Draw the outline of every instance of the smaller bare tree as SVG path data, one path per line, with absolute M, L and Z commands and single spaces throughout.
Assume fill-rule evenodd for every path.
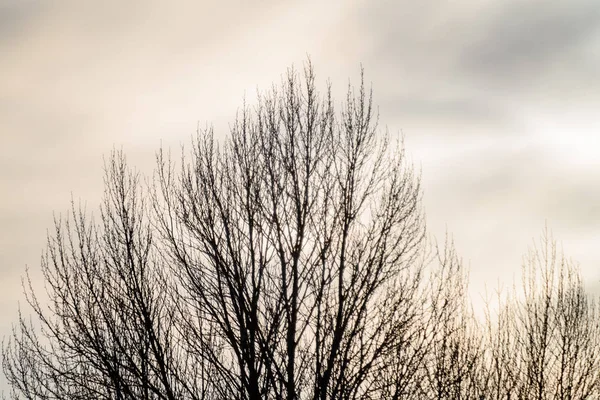
M 489 398 L 500 399 L 506 398 L 547 400 L 554 399 L 587 399 L 600 393 L 598 369 L 600 365 L 600 331 L 598 325 L 598 305 L 585 291 L 577 266 L 557 250 L 557 244 L 546 228 L 539 245 L 535 245 L 524 260 L 521 293 L 512 294 L 507 301 L 500 305 L 500 310 L 494 321 L 488 315 L 487 330 L 487 351 L 486 355 L 487 375 L 486 390 Z
M 480 333 L 468 301 L 466 272 L 455 251 L 454 243 L 447 236 L 443 249 L 435 245 L 436 267 L 433 271 L 428 292 L 428 310 L 425 321 L 425 329 L 428 333 L 427 350 L 424 360 L 424 374 L 421 380 L 422 398 L 435 399 L 478 399 L 478 379 L 480 359 Z
M 122 153 L 114 152 L 106 164 L 105 191 L 98 224 L 80 207 L 72 206 L 71 217 L 64 220 L 56 219 L 54 235 L 49 236 L 47 251 L 42 259 L 42 271 L 45 279 L 47 298 L 40 298 L 34 293 L 31 280 L 24 281 L 26 298 L 37 319 L 33 321 L 21 314 L 19 323 L 3 350 L 3 368 L 12 389 L 12 397 L 19 398 L 18 393 L 29 399 L 119 399 L 126 398 L 149 399 L 175 399 L 187 394 L 189 376 L 184 381 L 181 374 L 189 372 L 178 351 L 179 338 L 173 328 L 176 317 L 161 256 L 155 251 L 153 230 L 149 223 L 146 205 L 140 191 L 139 175 L 128 170 Z

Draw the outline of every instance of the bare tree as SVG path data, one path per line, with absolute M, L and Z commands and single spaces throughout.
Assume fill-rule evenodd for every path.
M 501 306 L 494 323 L 488 316 L 487 391 L 490 399 L 582 399 L 597 398 L 600 392 L 598 369 L 600 365 L 600 332 L 598 326 L 599 315 L 596 301 L 590 299 L 584 288 L 576 265 L 565 257 L 557 250 L 556 243 L 546 228 L 539 245 L 534 246 L 524 260 L 523 271 L 522 292 L 513 294 Z
M 114 398 L 169 399 L 179 398 L 185 391 L 185 382 L 179 381 L 178 339 L 173 329 L 175 315 L 167 289 L 168 277 L 163 273 L 161 261 L 155 250 L 153 236 L 139 183 L 139 174 L 128 172 L 123 154 L 114 153 L 106 165 L 105 196 L 100 211 L 101 224 L 87 217 L 84 209 L 73 205 L 70 218 L 56 220 L 56 230 L 48 240 L 48 249 L 41 261 L 48 297 L 40 300 L 33 291 L 31 281 L 25 281 L 27 300 L 36 318 L 34 322 L 22 315 L 18 326 L 3 351 L 3 367 L 16 399 L 17 394 L 30 399 Z
M 185 313 L 201 317 L 188 319 L 184 334 L 190 348 L 206 348 L 199 322 L 209 320 L 219 337 L 224 338 L 223 358 L 207 358 L 233 397 L 253 399 L 264 398 L 292 399 L 363 398 L 378 397 L 374 380 L 404 323 L 412 305 L 410 297 L 419 283 L 420 271 L 417 258 L 424 235 L 418 180 L 405 162 L 402 148 L 393 146 L 387 135 L 379 135 L 370 94 L 366 93 L 362 80 L 357 94 L 350 89 L 338 121 L 329 89 L 323 97 L 315 90 L 312 66 L 308 65 L 302 83 L 294 71 L 290 71 L 281 88 L 261 97 L 255 110 L 244 108 L 231 131 L 231 137 L 222 145 L 215 143 L 211 129 L 199 133 L 189 161 L 176 178 L 173 165 L 163 153 L 159 154 L 156 198 L 158 227 L 173 259 L 170 263 L 185 292 Z
M 106 191 L 99 224 L 74 206 L 72 218 L 58 224 L 42 263 L 50 307 L 26 285 L 28 300 L 37 319 L 31 324 L 24 315 L 3 351 L 3 365 L 15 397 L 56 399 L 79 398 L 135 399 L 140 398 L 333 399 L 382 398 L 390 389 L 378 377 L 389 376 L 390 357 L 418 344 L 417 326 L 422 263 L 421 253 L 425 232 L 421 209 L 419 180 L 405 160 L 402 144 L 377 128 L 377 116 L 362 80 L 357 92 L 350 87 L 340 114 L 336 116 L 329 87 L 323 96 L 315 89 L 313 68 L 307 64 L 303 80 L 291 69 L 280 87 L 260 97 L 256 108 L 243 107 L 226 141 L 216 142 L 210 129 L 198 133 L 189 155 L 185 155 L 179 168 L 160 150 L 154 182 L 146 193 L 140 188 L 138 175 L 127 170 L 122 154 L 114 154 L 107 166 Z
M 470 306 L 467 295 L 467 277 L 466 272 L 455 251 L 454 243 L 447 237 L 444 247 L 440 249 L 436 244 L 434 254 L 436 258 L 427 294 L 427 312 L 424 318 L 425 328 L 428 334 L 426 351 L 423 361 L 423 371 L 420 381 L 421 395 L 417 398 L 438 399 L 479 399 L 479 377 L 481 358 L 481 336 Z
M 275 400 L 376 399 L 586 399 L 599 396 L 600 336 L 597 304 L 587 296 L 575 266 L 556 251 L 555 241 L 544 235 L 541 247 L 532 250 L 523 270 L 523 294 L 512 294 L 483 329 L 475 321 L 467 296 L 467 275 L 450 240 L 441 249 L 426 242 L 419 178 L 405 159 L 402 140 L 379 130 L 371 96 L 362 79 L 356 91 L 350 86 L 339 114 L 335 112 L 330 86 L 322 95 L 316 89 L 313 67 L 309 62 L 301 75 L 290 69 L 280 86 L 260 95 L 255 107 L 242 107 L 226 139 L 216 140 L 212 129 L 201 130 L 177 163 L 161 148 L 154 177 L 142 185 L 140 175 L 127 167 L 123 153 L 114 152 L 106 163 L 105 192 L 97 223 L 93 216 L 73 203 L 69 218 L 57 218 L 41 265 L 46 285 L 45 297 L 35 292 L 30 278 L 24 280 L 25 295 L 34 318 L 21 314 L 10 338 L 3 344 L 2 363 L 15 399 L 271 399 Z
M 504 300 L 502 292 L 498 289 L 497 296 L 498 311 L 494 316 L 488 303 L 486 311 L 486 321 L 483 335 L 484 347 L 483 359 L 484 365 L 483 372 L 480 383 L 480 389 L 487 400 L 518 399 L 516 392 L 520 386 L 519 381 L 519 374 L 515 341 L 517 339 L 513 334 L 514 321 L 513 304 L 514 299 Z

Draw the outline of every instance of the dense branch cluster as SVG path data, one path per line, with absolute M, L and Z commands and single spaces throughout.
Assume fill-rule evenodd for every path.
M 575 267 L 558 254 L 549 236 L 525 263 L 523 294 L 504 301 L 497 316 L 489 315 L 487 323 L 476 323 L 466 298 L 466 274 L 449 240 L 440 248 L 426 240 L 419 178 L 405 160 L 402 143 L 379 131 L 371 95 L 362 82 L 356 92 L 350 87 L 342 110 L 336 114 L 330 88 L 322 95 L 316 90 L 313 69 L 308 64 L 302 79 L 292 69 L 279 87 L 260 97 L 255 108 L 243 107 L 226 141 L 216 140 L 211 129 L 199 132 L 189 152 L 184 152 L 180 162 L 173 162 L 168 152 L 158 151 L 155 176 L 143 185 L 139 174 L 128 169 L 123 153 L 114 152 L 106 164 L 105 194 L 98 221 L 74 205 L 70 218 L 57 221 L 42 262 L 48 298 L 36 296 L 30 281 L 26 281 L 26 296 L 35 318 L 23 315 L 3 350 L 3 369 L 12 388 L 11 397 L 33 399 L 503 399 L 590 399 L 599 396 L 600 337 L 596 304 L 586 294 Z

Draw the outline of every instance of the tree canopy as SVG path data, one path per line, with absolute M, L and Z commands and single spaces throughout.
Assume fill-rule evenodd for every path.
M 33 319 L 23 313 L 3 349 L 3 369 L 12 388 L 11 397 L 33 399 L 423 399 L 585 399 L 599 396 L 598 368 L 600 361 L 597 306 L 584 290 L 576 267 L 557 252 L 553 238 L 546 236 L 525 262 L 523 294 L 501 302 L 500 311 L 485 322 L 475 320 L 467 296 L 467 275 L 450 239 L 440 246 L 427 239 L 419 175 L 406 160 L 402 140 L 380 129 L 371 93 L 362 79 L 356 90 L 350 85 L 343 105 L 336 111 L 330 85 L 322 93 L 317 90 L 313 66 L 308 62 L 301 74 L 291 68 L 279 86 L 259 95 L 256 105 L 242 107 L 225 140 L 216 139 L 212 127 L 199 132 L 177 162 L 166 149 L 157 151 L 155 174 L 146 180 L 127 166 L 125 154 L 115 150 L 105 164 L 105 190 L 98 218 L 73 203 L 69 218 L 57 219 L 41 264 L 48 296 L 36 293 L 30 280 L 25 281 L 25 294 Z

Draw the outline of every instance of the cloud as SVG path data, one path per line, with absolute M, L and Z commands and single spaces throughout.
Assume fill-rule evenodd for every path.
M 383 1 L 372 7 L 366 3 L 355 15 L 355 20 L 370 39 L 366 58 L 373 61 L 373 74 L 385 77 L 386 84 L 378 89 L 382 97 L 416 98 L 418 114 L 429 114 L 433 119 L 437 112 L 445 115 L 446 107 L 440 110 L 440 101 L 433 100 L 442 96 L 453 101 L 444 101 L 444 106 L 455 107 L 456 117 L 465 112 L 464 106 L 468 103 L 466 117 L 472 110 L 475 123 L 490 115 L 506 119 L 507 127 L 515 128 L 514 123 L 523 107 L 530 109 L 535 105 L 540 108 L 556 105 L 574 107 L 593 101 L 600 106 L 600 54 L 597 50 L 600 45 L 600 8 L 594 0 L 554 1 L 527 1 L 508 0 L 501 2 L 466 1 L 459 4 L 445 5 L 430 1 L 418 3 Z M 489 128 L 499 134 L 496 124 L 504 124 L 497 118 L 491 118 Z M 429 107 L 420 99 L 429 99 Z
M 492 7 L 475 24 L 479 25 L 477 35 L 472 42 L 463 49 L 459 66 L 465 74 L 472 74 L 486 80 L 499 80 L 503 83 L 509 83 L 525 85 L 550 72 L 555 68 L 578 63 L 587 44 L 597 38 L 600 31 L 600 9 L 595 1 L 577 0 L 568 3 L 553 1 L 534 1 L 524 2 L 518 1 L 498 3 Z
M 375 94 L 381 106 L 382 119 L 406 134 L 409 153 L 422 162 L 426 204 L 430 231 L 440 235 L 447 229 L 455 233 L 458 249 L 471 264 L 475 291 L 481 291 L 483 282 L 494 285 L 496 276 L 510 280 L 518 267 L 521 255 L 546 222 L 557 231 L 557 238 L 564 239 L 567 252 L 584 263 L 598 265 L 600 255 L 591 244 L 600 218 L 600 192 L 594 183 L 600 178 L 600 149 L 597 142 L 597 109 L 600 104 L 600 9 L 594 1 L 576 0 L 571 2 L 510 0 L 501 2 L 470 1 L 449 5 L 428 1 L 414 5 L 404 2 L 378 2 L 378 6 L 366 5 L 354 15 L 371 40 L 366 53 L 373 64 L 371 72 L 381 84 L 375 87 Z M 598 276 L 588 268 L 586 276 Z
M 376 96 L 383 99 L 377 103 L 381 106 L 381 112 L 390 117 L 386 122 L 393 122 L 401 126 L 408 132 L 418 130 L 418 134 L 441 135 L 448 135 L 481 134 L 482 130 L 491 131 L 517 132 L 516 122 L 509 107 L 490 98 L 481 99 L 478 95 L 466 93 L 422 92 L 405 93 L 401 91 L 395 94 L 387 93 L 383 96 L 378 96 L 378 90 Z
M 0 149 L 0 207 L 4 224 L 0 224 L 0 238 L 6 249 L 0 255 L 2 271 L 21 271 L 25 264 L 36 265 L 53 210 L 60 211 L 67 207 L 71 196 L 88 200 L 92 209 L 99 202 L 102 191 L 102 156 L 114 146 L 124 148 L 132 165 L 150 174 L 154 160 L 154 152 L 161 142 L 177 151 L 179 145 L 187 142 L 195 130 L 197 122 L 218 125 L 217 135 L 223 135 L 245 92 L 251 99 L 257 88 L 268 89 L 294 61 L 297 66 L 311 54 L 322 83 L 327 76 L 348 68 L 358 70 L 359 62 L 349 63 L 344 50 L 350 45 L 336 34 L 348 11 L 339 3 L 327 3 L 316 8 L 316 0 L 287 6 L 273 0 L 253 2 L 131 1 L 82 2 L 78 1 L 44 2 L 27 1 L 6 3 L 0 0 L 0 20 L 10 23 L 0 25 L 0 133 L 2 137 Z
M 382 0 L 277 2 L 273 0 L 209 2 L 143 0 L 90 2 L 74 1 L 0 0 L 0 133 L 2 140 L 0 148 L 0 229 L 2 286 L 17 287 L 24 264 L 36 267 L 53 211 L 64 211 L 71 197 L 86 199 L 91 210 L 102 196 L 102 158 L 113 146 L 124 147 L 132 164 L 149 173 L 160 140 L 176 149 L 201 125 L 214 122 L 222 133 L 240 105 L 244 92 L 251 101 L 256 89 L 269 89 L 293 62 L 298 68 L 308 55 L 312 57 L 320 86 L 330 77 L 338 106 L 350 75 L 355 80 L 361 61 L 381 112 L 381 124 L 406 134 L 408 155 L 422 166 L 429 228 L 441 237 L 446 228 L 454 234 L 459 252 L 471 263 L 474 286 L 479 290 L 484 282 L 493 285 L 498 274 L 510 280 L 532 238 L 540 233 L 546 219 L 557 239 L 564 239 L 566 253 L 596 269 L 600 259 L 597 247 L 600 194 L 597 183 L 600 178 L 597 113 L 600 102 L 600 8 L 595 0 L 467 1 L 457 2 Z M 589 269 L 587 277 L 595 277 L 598 270 Z
M 555 156 L 541 148 L 532 145 L 510 149 L 508 140 L 485 149 L 481 148 L 468 154 L 462 154 L 456 162 L 463 166 L 457 175 L 453 172 L 432 178 L 437 195 L 444 195 L 445 201 L 454 203 L 455 212 L 463 215 L 470 214 L 476 219 L 487 214 L 499 216 L 510 213 L 523 218 L 542 220 L 550 218 L 553 224 L 573 232 L 584 233 L 594 232 L 598 228 L 597 223 L 600 218 L 600 187 L 594 183 L 600 179 L 600 170 L 590 170 L 571 168 L 556 162 Z M 461 204 L 471 204 L 475 206 L 461 207 Z
M 23 33 L 27 30 L 38 16 L 44 12 L 44 8 L 40 1 L 34 0 L 2 0 L 0 3 L 0 43 L 15 39 L 14 37 Z

